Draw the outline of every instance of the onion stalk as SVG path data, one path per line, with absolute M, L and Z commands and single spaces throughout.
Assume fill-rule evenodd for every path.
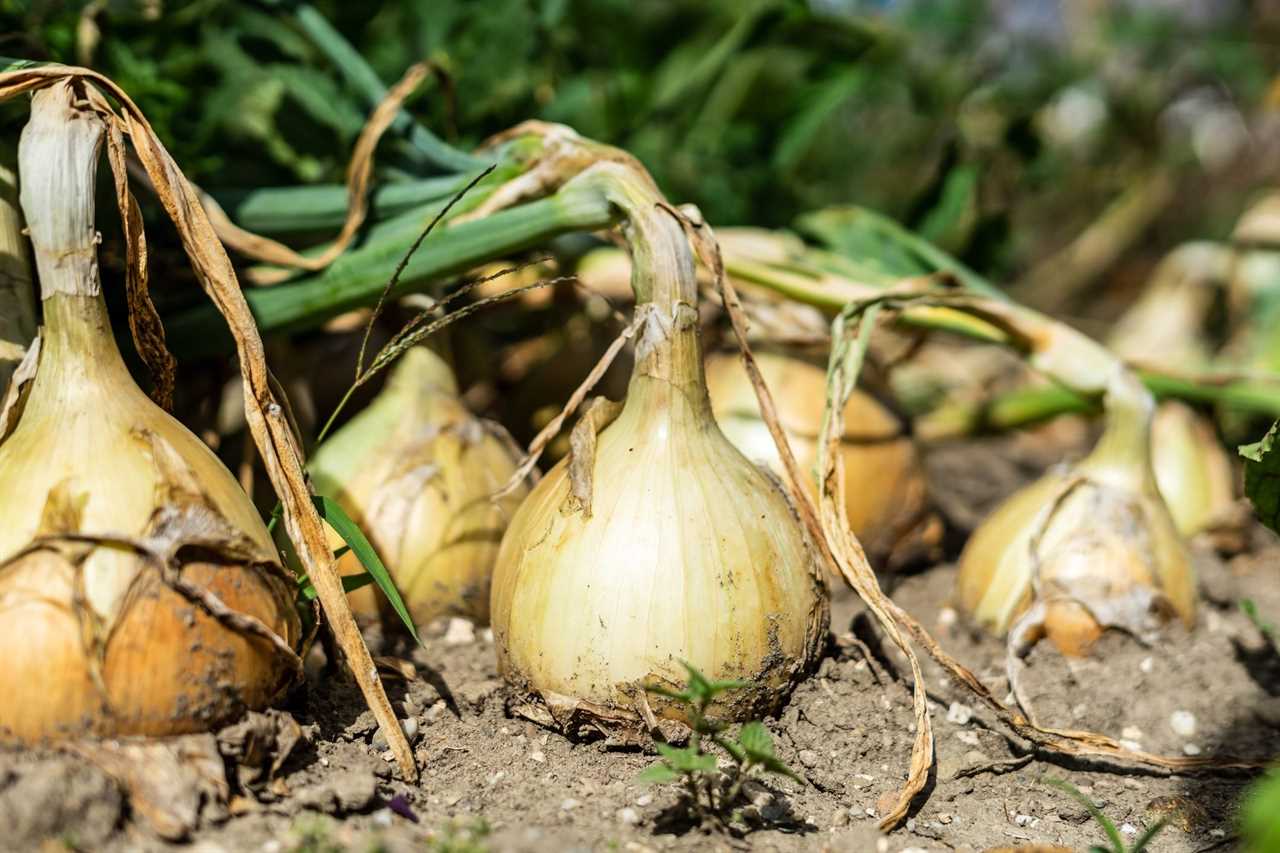
M 23 741 L 78 735 L 173 734 L 207 729 L 275 700 L 300 672 L 300 627 L 293 601 L 293 581 L 280 565 L 266 527 L 236 481 L 204 444 L 144 395 L 132 380 L 116 347 L 100 288 L 94 225 L 94 184 L 104 126 L 97 114 L 76 107 L 71 83 L 61 82 L 37 92 L 20 146 L 21 197 L 39 274 L 44 322 L 42 351 L 26 406 L 12 435 L 0 447 L 0 477 L 7 506 L 0 541 L 0 731 Z
M 801 529 L 780 489 L 726 439 L 713 418 L 703 373 L 693 254 L 680 222 L 646 177 L 618 163 L 600 163 L 570 181 L 565 190 L 597 192 L 625 215 L 624 233 L 631 248 L 636 311 L 643 324 L 637 336 L 635 366 L 626 400 L 616 419 L 596 435 L 589 418 L 575 430 L 574 451 L 537 484 L 517 512 L 503 540 L 494 574 L 491 613 L 501 673 L 538 708 L 541 721 L 567 728 L 583 720 L 654 726 L 658 717 L 688 721 L 686 705 L 646 691 L 651 685 L 677 691 L 687 676 L 683 660 L 714 680 L 741 680 L 746 687 L 718 697 L 714 713 L 725 719 L 743 720 L 775 709 L 816 657 L 828 621 L 826 587 Z

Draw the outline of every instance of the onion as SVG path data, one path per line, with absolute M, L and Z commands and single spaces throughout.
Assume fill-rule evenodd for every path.
M 1165 616 L 1177 615 L 1189 626 L 1194 623 L 1196 588 L 1188 552 L 1159 491 L 1151 465 L 1150 428 L 1154 405 L 1150 394 L 1132 374 L 1120 368 L 1108 382 L 1105 430 L 1094 450 L 1079 464 L 1052 472 L 1007 499 L 972 535 L 961 556 L 958 583 L 959 603 L 982 626 L 998 634 L 1011 633 L 1011 644 L 1022 647 L 1044 634 L 1066 655 L 1084 655 L 1105 628 L 1116 627 L 1141 635 L 1151 632 Z
M 845 432 L 839 447 L 849 484 L 844 499 L 849 525 L 874 563 L 897 565 L 925 555 L 937 548 L 942 534 L 940 520 L 929 512 L 925 476 L 917 450 L 899 418 L 870 395 L 855 390 L 844 410 Z M 825 371 L 799 359 L 776 354 L 758 353 L 756 359 L 765 381 L 774 392 L 778 414 L 801 469 L 813 470 L 826 397 Z M 741 361 L 734 355 L 714 354 L 707 359 L 706 373 L 713 409 L 723 432 L 745 455 L 782 476 L 782 464 Z
M 71 84 L 61 83 L 36 93 L 20 147 L 21 200 L 33 244 L 41 286 L 44 323 L 41 355 L 29 398 L 15 431 L 0 447 L 5 522 L 0 536 L 0 731 L 24 741 L 72 735 L 170 734 L 208 729 L 276 699 L 301 667 L 292 650 L 301 638 L 291 579 L 282 568 L 261 518 L 228 471 L 196 437 L 149 400 L 133 382 L 115 345 L 97 277 L 94 184 L 103 126 L 96 114 L 74 110 Z
M 483 623 L 488 620 L 490 575 L 504 527 L 527 490 L 523 486 L 495 503 L 488 498 L 512 476 L 517 464 L 514 446 L 499 425 L 473 416 L 459 397 L 455 378 L 445 359 L 425 346 L 414 346 L 401 355 L 387 383 L 373 402 L 320 446 L 309 466 L 317 491 L 335 498 L 368 536 L 395 581 L 415 621 L 423 623 L 442 615 L 461 615 Z M 351 593 L 352 610 L 365 617 L 376 615 L 379 602 L 370 586 Z M 353 553 L 342 556 L 339 568 L 348 575 L 363 571 Z
M 597 436 L 576 432 L 575 451 L 537 484 L 517 512 L 503 540 L 493 578 L 492 619 L 500 669 L 517 690 L 545 704 L 551 722 L 565 727 L 580 715 L 628 724 L 664 717 L 687 721 L 685 705 L 645 691 L 651 684 L 676 689 L 687 679 L 684 660 L 712 679 L 741 679 L 745 688 L 721 694 L 711 713 L 738 721 L 774 710 L 815 658 L 829 620 L 824 584 L 800 527 L 780 489 L 725 438 L 712 415 L 702 368 L 693 256 L 680 224 L 649 183 L 617 164 L 599 164 L 575 179 L 580 187 L 594 181 L 628 216 L 625 232 L 633 254 L 633 284 L 639 317 L 634 370 L 622 413 Z
M 1153 467 L 1159 490 L 1170 510 L 1179 531 L 1186 537 L 1209 529 L 1226 518 L 1235 504 L 1235 475 L 1230 461 L 1210 424 L 1189 407 L 1177 401 L 1164 401 L 1157 409 L 1152 428 Z

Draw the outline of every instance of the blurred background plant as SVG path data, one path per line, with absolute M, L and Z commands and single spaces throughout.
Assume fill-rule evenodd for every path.
M 695 202 L 714 224 L 789 225 L 800 212 L 851 201 L 888 213 L 997 281 L 1024 281 L 1023 290 L 1059 309 L 1104 310 L 1060 282 L 1062 262 L 1042 266 L 1102 216 L 1112 222 L 1082 270 L 1067 273 L 1090 280 L 1110 269 L 1123 281 L 1139 282 L 1157 257 L 1179 241 L 1224 236 L 1254 189 L 1274 178 L 1280 156 L 1279 3 L 1237 0 L 752 0 L 664 0 L 637 4 L 620 0 L 433 0 L 351 4 L 320 0 L 316 6 L 388 82 L 416 60 L 429 58 L 447 73 L 448 84 L 420 96 L 412 106 L 427 127 L 464 149 L 528 117 L 567 123 L 586 135 L 635 152 L 673 199 Z M 196 182 L 221 187 L 339 181 L 368 108 L 278 3 L 237 0 L 95 0 L 89 3 L 7 0 L 0 4 L 0 54 L 92 65 L 119 81 L 137 100 Z

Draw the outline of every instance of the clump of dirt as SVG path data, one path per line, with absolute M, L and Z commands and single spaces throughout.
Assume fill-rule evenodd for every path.
M 1170 821 L 1154 849 L 1182 853 L 1229 844 L 1245 775 L 1181 776 L 1029 753 L 930 661 L 924 664 L 935 728 L 937 767 L 907 826 L 886 837 L 876 829 L 877 818 L 902 784 L 913 737 L 908 668 L 855 599 L 843 594 L 833 605 L 832 638 L 816 673 L 799 686 L 777 719 L 765 720 L 781 759 L 807 779 L 807 784 L 772 777 L 747 785 L 746 837 L 705 834 L 680 820 L 676 785 L 645 786 L 635 779 L 655 758 L 640 748 L 570 740 L 510 715 L 489 632 L 458 620 L 430 627 L 420 649 L 370 634 L 375 653 L 390 657 L 383 675 L 424 770 L 419 785 L 398 781 L 392 759 L 352 681 L 312 670 L 307 686 L 283 709 L 298 725 L 266 716 L 215 740 L 226 769 L 225 802 L 198 807 L 185 838 L 203 853 L 215 851 L 456 850 L 731 850 L 975 851 L 1034 843 L 1084 849 L 1103 838 L 1083 808 L 1044 778 L 1067 779 L 1099 804 L 1130 839 L 1157 820 Z M 1280 542 L 1259 528 L 1246 552 L 1224 562 L 1202 553 L 1201 570 L 1206 596 L 1194 634 L 1172 627 L 1154 648 L 1115 632 L 1104 636 L 1091 659 L 1067 660 L 1042 643 L 1028 657 L 1024 687 L 1042 724 L 1096 730 L 1150 752 L 1270 758 L 1280 737 L 1280 657 L 1237 606 L 1246 597 L 1264 614 L 1280 614 Z M 62 750 L 0 751 L 0 849 L 29 850 L 51 840 L 64 848 L 114 851 L 167 849 L 127 783 Z M 970 631 L 949 606 L 955 568 L 944 564 L 894 581 L 893 597 L 934 632 L 943 645 L 1002 695 L 1008 694 L 1002 642 Z

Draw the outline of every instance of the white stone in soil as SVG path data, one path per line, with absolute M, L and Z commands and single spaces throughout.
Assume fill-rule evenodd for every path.
M 1129 740 L 1138 741 L 1143 740 L 1144 734 L 1142 730 L 1135 726 L 1131 725 L 1123 728 L 1121 732 L 1121 737 Z
M 475 639 L 475 625 L 469 620 L 458 617 L 451 617 L 443 639 L 445 646 L 458 646 L 473 643 Z
M 1195 734 L 1197 727 L 1197 721 L 1195 715 L 1189 711 L 1180 709 L 1174 711 L 1170 717 L 1170 724 L 1173 732 L 1181 737 L 1190 737 Z
M 954 724 L 963 726 L 969 723 L 973 717 L 973 710 L 968 706 L 958 702 L 952 702 L 949 707 L 946 717 L 947 721 Z
M 639 813 L 633 808 L 629 807 L 625 807 L 618 812 L 618 816 L 622 823 L 633 826 L 639 824 L 641 819 Z
M 1200 747 L 1193 743 L 1188 743 L 1183 745 L 1183 753 L 1189 756 L 1196 756 L 1200 755 L 1202 751 Z

